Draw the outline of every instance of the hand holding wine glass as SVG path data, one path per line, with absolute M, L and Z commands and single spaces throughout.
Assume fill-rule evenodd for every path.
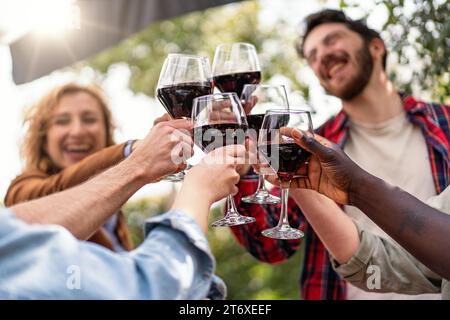
M 169 54 L 165 60 L 161 72 L 156 91 L 156 96 L 169 114 L 174 119 L 189 119 L 192 113 L 192 104 L 194 98 L 212 93 L 211 72 L 208 58 L 199 56 L 182 54 Z M 175 182 L 183 180 L 184 172 L 168 176 L 164 180 Z M 168 116 L 163 116 L 157 121 L 164 121 Z
M 177 196 L 173 205 L 173 209 L 180 209 L 192 215 L 197 220 L 204 231 L 206 232 L 207 228 L 208 213 L 212 204 L 229 195 L 238 192 L 236 185 L 239 180 L 239 175 L 236 171 L 236 164 L 244 160 L 245 154 L 245 147 L 241 145 L 229 145 L 215 150 L 206 155 L 200 162 L 187 172 L 180 191 Z
M 146 137 L 142 141 L 137 141 L 133 147 L 133 151 L 128 158 L 135 158 L 136 163 L 141 163 L 140 168 L 145 170 L 146 181 L 152 182 L 156 182 L 167 175 L 184 169 L 186 165 L 184 160 L 192 155 L 193 143 L 190 133 L 192 126 L 190 122 L 184 119 L 178 119 L 174 120 L 161 122 L 154 126 Z
M 266 111 L 273 109 L 289 109 L 288 99 L 285 87 L 282 85 L 274 85 L 249 84 L 245 85 L 241 96 L 241 100 L 244 106 L 244 109 L 247 115 L 247 121 L 249 125 L 249 129 L 250 145 L 257 145 L 258 137 Z M 265 165 L 263 157 L 256 157 L 257 161 L 257 166 L 259 170 L 259 178 L 257 190 L 254 194 L 242 198 L 242 201 L 250 203 L 267 204 L 275 204 L 280 202 L 280 198 L 272 195 L 270 193 L 265 186 L 265 174 L 269 174 L 273 172 L 267 170 L 267 165 L 265 169 Z
M 248 127 L 246 117 L 239 99 L 235 93 L 223 93 L 221 94 L 215 94 L 199 97 L 194 100 L 192 119 L 194 130 L 194 143 L 202 149 L 207 154 L 223 146 L 244 145 L 246 136 L 246 132 Z M 256 220 L 252 217 L 248 217 L 240 215 L 235 206 L 232 196 L 228 194 L 227 201 L 227 211 L 225 217 L 213 223 L 212 226 L 230 226 L 250 223 Z
M 282 190 L 281 209 L 279 222 L 277 226 L 263 231 L 262 234 L 268 237 L 278 239 L 297 239 L 303 237 L 303 233 L 299 230 L 291 227 L 288 221 L 287 209 L 289 190 L 291 180 L 296 176 L 299 169 L 310 157 L 311 153 L 298 145 L 291 136 L 284 134 L 285 128 L 298 128 L 313 135 L 312 123 L 310 113 L 306 111 L 288 110 L 268 110 L 264 118 L 258 142 L 258 150 L 264 156 L 271 167 L 278 174 L 279 183 Z
M 306 150 L 312 153 L 312 155 L 308 162 L 308 168 L 304 165 L 299 168 L 297 172 L 297 176 L 292 179 L 290 186 L 291 189 L 301 188 L 314 190 L 330 198 L 340 204 L 349 204 L 349 193 L 352 187 L 352 181 L 357 180 L 350 178 L 364 173 L 364 171 L 348 158 L 342 150 L 338 146 L 326 139 L 318 135 L 312 136 L 297 129 L 285 128 L 282 133 L 292 137 L 297 144 Z M 275 184 L 279 184 L 275 177 L 270 177 L 269 181 Z

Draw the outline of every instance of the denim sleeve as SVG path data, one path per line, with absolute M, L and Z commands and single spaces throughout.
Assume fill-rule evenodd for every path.
M 60 226 L 46 225 L 28 225 L 17 219 L 11 211 L 0 211 L 0 297 L 12 299 L 202 299 L 206 297 L 211 287 L 214 267 L 214 260 L 211 254 L 205 237 L 194 220 L 181 212 L 173 211 L 148 221 L 146 227 L 148 234 L 146 239 L 140 247 L 129 253 L 118 254 L 92 243 L 77 240 L 66 230 Z

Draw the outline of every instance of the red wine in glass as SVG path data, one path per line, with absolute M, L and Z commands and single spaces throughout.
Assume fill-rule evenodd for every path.
M 247 120 L 249 129 L 253 129 L 256 134 L 256 138 L 257 140 L 259 136 L 259 132 L 262 126 L 262 124 L 265 114 L 249 114 L 251 115 L 247 115 Z
M 261 71 L 250 71 L 248 72 L 242 72 L 226 74 L 217 75 L 213 77 L 213 81 L 215 86 L 222 92 L 236 92 L 238 96 L 241 96 L 245 84 L 259 84 L 261 80 Z
M 162 67 L 155 95 L 157 97 L 168 113 L 174 119 L 181 118 L 190 119 L 192 112 L 192 103 L 195 98 L 204 95 L 212 93 L 211 72 L 208 58 L 200 56 L 184 54 L 169 54 L 165 60 Z M 168 181 L 182 181 L 185 173 L 182 171 L 177 173 L 166 176 L 163 180 Z
M 258 84 L 261 80 L 261 70 L 255 46 L 248 43 L 236 42 L 238 43 L 227 43 L 221 44 L 216 47 L 212 69 L 212 74 L 214 85 L 222 92 L 235 92 L 240 98 L 245 84 Z
M 296 173 L 305 162 L 310 158 L 311 154 L 310 152 L 302 148 L 295 143 L 284 143 L 282 144 L 268 144 L 259 146 L 259 150 L 263 155 L 269 163 L 270 166 L 277 172 L 278 176 L 281 180 L 290 181 L 296 174 Z
M 247 127 L 246 125 L 233 123 L 223 123 L 221 124 L 213 124 L 194 127 L 194 140 L 197 145 L 206 153 L 225 146 L 239 144 L 243 145 L 245 142 Z
M 192 107 L 193 99 L 200 96 L 207 95 L 212 93 L 212 86 L 210 82 L 182 83 L 172 85 L 162 86 L 157 89 L 157 96 L 160 101 L 172 118 L 190 118 L 192 113 Z
M 204 96 L 194 99 L 192 116 L 194 143 L 207 153 L 219 148 L 231 145 L 240 145 L 244 144 L 247 133 L 248 126 L 244 109 L 236 93 L 232 92 L 230 93 L 221 93 Z M 226 227 L 245 224 L 255 222 L 255 218 L 241 215 L 236 208 L 233 198 L 230 194 L 227 198 L 226 212 L 224 217 L 212 223 L 213 227 Z
M 303 232 L 290 226 L 288 220 L 288 216 L 287 212 L 290 183 L 295 176 L 299 176 L 299 170 L 307 161 L 311 154 L 296 144 L 293 138 L 289 135 L 293 128 L 304 132 L 313 135 L 313 129 L 311 116 L 308 111 L 296 110 L 276 110 L 272 109 L 267 111 L 264 118 L 258 141 L 258 150 L 267 161 L 272 169 L 277 173 L 281 189 L 281 209 L 279 221 L 277 226 L 262 231 L 262 234 L 267 237 L 277 239 L 297 239 L 304 236 Z

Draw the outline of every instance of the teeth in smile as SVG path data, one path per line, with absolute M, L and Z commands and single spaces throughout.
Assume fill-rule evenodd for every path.
M 86 152 L 89 150 L 86 148 L 82 149 L 68 148 L 69 149 L 65 149 L 69 152 Z
M 332 77 L 336 72 L 336 71 L 345 65 L 345 63 L 338 63 L 334 65 L 329 71 L 329 77 Z

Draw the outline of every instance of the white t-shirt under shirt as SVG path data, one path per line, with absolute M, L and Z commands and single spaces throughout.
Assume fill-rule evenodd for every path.
M 425 201 L 436 194 L 427 148 L 424 137 L 420 128 L 409 121 L 405 112 L 383 123 L 373 124 L 350 122 L 349 133 L 344 149 L 348 156 L 366 171 L 410 193 L 419 199 Z M 415 296 L 392 293 L 374 293 L 364 291 L 354 286 L 348 285 L 348 299 L 440 299 L 440 295 L 434 294 L 415 295 Z M 345 210 L 349 216 L 356 220 L 367 230 L 373 233 L 391 239 L 388 235 L 358 209 L 352 206 L 345 206 Z

